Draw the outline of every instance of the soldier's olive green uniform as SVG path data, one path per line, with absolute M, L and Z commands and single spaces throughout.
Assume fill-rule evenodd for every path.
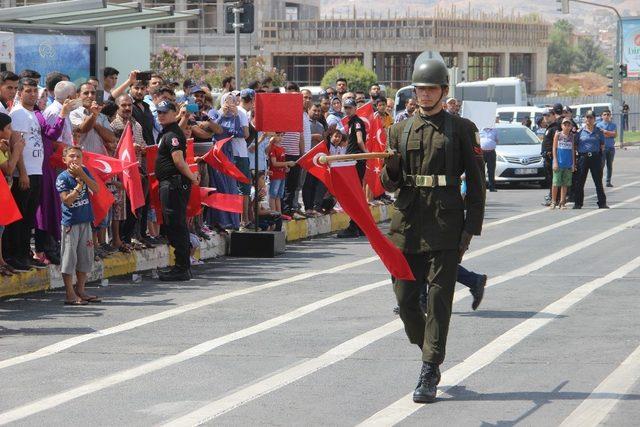
M 467 120 L 442 111 L 434 116 L 421 116 L 417 114 L 412 118 L 393 125 L 389 132 L 389 147 L 401 155 L 401 172 L 395 173 L 385 165 L 381 177 L 383 185 L 387 191 L 400 190 L 395 203 L 397 209 L 391 217 L 390 238 L 404 253 L 416 279 L 415 281 L 395 280 L 394 287 L 402 319 L 410 342 L 419 345 L 423 352 L 423 361 L 438 364 L 443 363 L 459 259 L 459 243 L 463 230 L 472 235 L 480 235 L 484 212 L 485 186 L 476 156 L 481 151 L 478 142 L 476 125 Z M 426 319 L 419 306 L 420 289 L 426 279 L 429 286 Z M 467 193 L 464 202 L 460 193 L 460 175 L 466 173 Z

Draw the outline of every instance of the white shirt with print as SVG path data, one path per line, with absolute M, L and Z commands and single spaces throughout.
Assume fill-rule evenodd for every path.
M 27 175 L 42 175 L 42 171 L 44 151 L 40 125 L 33 111 L 29 111 L 20 105 L 13 108 L 10 114 L 12 121 L 12 126 L 13 130 L 22 133 L 25 141 L 25 146 L 23 152 L 23 158 Z

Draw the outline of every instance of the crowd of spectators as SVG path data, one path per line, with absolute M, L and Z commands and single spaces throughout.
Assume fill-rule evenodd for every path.
M 23 70 L 18 74 L 8 71 L 0 72 L 0 167 L 23 218 L 1 229 L 0 274 L 6 276 L 63 263 L 61 229 L 64 225 L 65 198 L 76 200 L 68 195 L 75 187 L 56 188 L 56 180 L 64 171 L 50 162 L 54 153 L 73 146 L 79 147 L 81 153 L 94 153 L 115 157 L 123 131 L 130 123 L 146 204 L 133 212 L 121 177 L 114 176 L 105 185 L 115 198 L 108 215 L 103 221 L 90 227 L 92 260 L 98 260 L 119 252 L 126 253 L 167 243 L 150 200 L 150 172 L 146 168 L 146 150 L 156 144 L 162 126 L 158 120 L 157 106 L 164 101 L 175 102 L 179 108 L 179 124 L 187 138 L 193 138 L 201 186 L 215 188 L 218 192 L 243 196 L 243 212 L 239 214 L 206 207 L 200 215 L 190 218 L 189 225 L 193 246 L 216 233 L 253 228 L 256 221 L 261 229 L 280 229 L 282 221 L 316 217 L 334 212 L 339 207 L 320 181 L 302 170 L 295 162 L 316 144 L 326 143 L 332 154 L 345 153 L 348 145 L 348 127 L 343 126 L 344 104 L 361 106 L 370 101 L 386 129 L 395 121 L 409 118 L 415 111 L 415 100 L 410 100 L 405 111 L 393 118 L 394 100 L 385 98 L 378 84 L 372 85 L 368 94 L 350 91 L 346 79 L 338 79 L 333 87 L 327 87 L 314 101 L 311 92 L 290 81 L 282 88 L 274 86 L 269 78 L 249 83 L 246 88 L 237 88 L 234 77 L 225 78 L 220 89 L 188 79 L 181 83 L 164 79 L 159 73 L 134 70 L 123 80 L 119 71 L 107 66 L 100 79 L 91 75 L 83 83 L 75 84 L 63 72 L 53 72 L 43 77 L 35 70 Z M 303 132 L 259 133 L 253 126 L 254 101 L 258 92 L 301 92 L 303 100 Z M 258 172 L 259 191 L 257 197 L 250 186 L 212 168 L 202 158 L 215 142 L 230 137 L 222 152 L 248 179 Z M 77 194 L 88 190 L 80 173 L 72 174 L 78 183 Z M 370 204 L 390 203 L 390 197 L 384 195 Z M 259 204 L 259 218 L 253 218 L 253 203 Z M 258 165 L 253 159 L 258 150 Z

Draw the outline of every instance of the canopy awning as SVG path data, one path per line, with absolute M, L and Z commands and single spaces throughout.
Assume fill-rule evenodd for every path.
M 0 24 L 15 24 L 50 25 L 74 27 L 85 27 L 103 28 L 107 30 L 117 30 L 140 27 L 151 27 L 157 25 L 198 19 L 201 13 L 200 9 L 176 12 L 174 6 L 164 6 L 149 8 L 143 8 L 141 2 L 114 3 L 108 3 L 104 0 L 69 0 L 59 2 L 1 9 L 0 18 Z

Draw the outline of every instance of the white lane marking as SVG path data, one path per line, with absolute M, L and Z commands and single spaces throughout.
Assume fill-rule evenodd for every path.
M 373 256 L 322 271 L 302 273 L 291 277 L 215 296 L 158 313 L 90 333 L 69 338 L 47 346 L 26 354 L 17 356 L 0 361 L 0 370 L 6 368 L 56 354 L 75 346 L 91 340 L 130 330 L 179 315 L 233 298 L 299 281 L 322 274 L 331 274 L 376 261 L 379 257 Z M 558 227 L 557 223 L 533 231 L 524 235 L 501 242 L 490 246 L 491 250 L 495 250 Z M 539 209 L 530 213 L 520 214 L 486 224 L 485 227 L 501 224 L 537 213 L 545 212 L 549 209 Z M 486 248 L 468 252 L 463 259 L 468 260 L 491 251 Z M 602 212 L 601 210 L 596 210 L 568 219 L 573 221 Z M 611 192 L 639 183 L 640 181 L 635 181 L 615 188 Z M 636 200 L 638 198 L 632 198 L 612 206 L 614 208 Z
M 338 360 L 332 359 L 325 354 L 266 378 L 232 394 L 221 398 L 195 411 L 173 421 L 168 425 L 176 426 L 199 425 L 257 398 L 280 388 L 316 371 L 346 358 L 362 348 L 358 346 L 349 347 L 351 340 L 360 341 L 362 334 L 342 344 L 355 350 L 349 354 L 342 354 L 342 358 Z M 601 233 L 586 240 L 565 248 L 551 255 L 542 258 L 522 267 L 489 280 L 487 287 L 494 286 L 512 279 L 523 276 L 594 244 L 640 222 L 640 217 Z M 382 327 L 389 327 L 388 335 L 400 330 L 403 326 L 401 320 L 398 319 Z M 455 293 L 454 298 L 454 304 L 466 297 L 466 293 Z M 627 265 L 621 268 L 617 272 L 624 272 Z M 640 264 L 640 257 L 633 261 Z M 376 335 L 375 341 L 382 338 Z
M 494 362 L 497 358 L 533 333 L 557 318 L 599 288 L 613 281 L 621 278 L 640 267 L 640 257 L 637 257 L 605 276 L 591 281 L 580 286 L 561 298 L 544 308 L 531 318 L 524 321 L 498 337 L 463 361 L 442 373 L 443 384 L 439 388 L 438 394 L 440 398 L 448 390 L 479 370 Z M 412 393 L 410 393 L 373 415 L 358 425 L 358 427 L 373 426 L 389 426 L 397 424 L 425 406 L 412 401 Z
M 300 363 L 294 366 L 222 398 L 180 418 L 165 424 L 165 426 L 187 426 L 200 425 L 235 408 L 293 382 L 328 366 L 343 360 L 370 344 L 397 331 L 402 327 L 400 321 L 396 319 L 379 327 L 357 336 L 331 349 L 320 356 Z
M 502 219 L 500 220 L 493 221 L 484 225 L 483 224 L 483 229 L 493 227 L 520 219 L 540 213 L 546 212 L 550 211 L 548 207 L 534 210 Z M 636 181 L 613 188 L 608 191 L 607 190 L 607 194 L 620 190 L 627 187 L 635 185 L 640 184 L 640 181 Z M 586 196 L 584 200 L 594 198 L 598 195 L 593 194 L 592 195 Z
M 300 281 L 323 274 L 331 274 L 369 263 L 379 258 L 377 257 L 369 257 L 322 271 L 309 272 L 303 273 L 287 278 L 265 283 L 261 285 L 249 287 L 208 298 L 174 308 L 104 329 L 66 339 L 39 349 L 33 352 L 0 361 L 0 369 L 6 368 L 55 354 L 85 342 L 95 339 L 134 329 L 149 324 L 160 321 L 233 298 L 254 293 L 260 291 L 277 287 L 294 282 Z
M 294 310 L 244 329 L 210 340 L 189 348 L 177 354 L 163 357 L 143 364 L 136 367 L 120 371 L 113 374 L 60 393 L 53 395 L 13 409 L 0 414 L 0 425 L 16 421 L 31 415 L 57 406 L 72 400 L 147 374 L 177 364 L 204 354 L 216 348 L 234 341 L 271 329 L 332 304 L 391 283 L 388 279 L 342 292 L 312 303 L 300 307 Z
M 560 427 L 587 427 L 599 425 L 613 409 L 618 402 L 626 397 L 624 396 L 638 380 L 640 377 L 640 345 L 609 375 L 594 390 L 562 423 Z

